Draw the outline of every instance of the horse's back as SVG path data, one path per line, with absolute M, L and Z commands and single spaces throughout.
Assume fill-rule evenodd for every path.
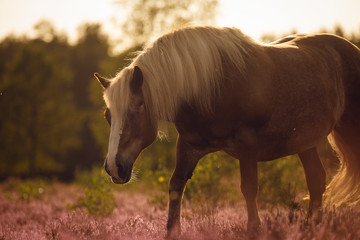
M 330 133 L 333 128 L 342 118 L 349 104 L 355 104 L 359 109 L 360 77 L 360 53 L 358 48 L 343 38 L 328 34 L 320 34 L 316 35 L 304 35 L 292 36 L 278 41 L 266 46 L 267 52 L 271 59 L 272 70 L 270 76 L 273 86 L 273 109 L 271 117 L 261 134 L 265 146 L 277 157 L 283 152 L 291 154 L 306 150 L 315 146 Z M 354 103 L 355 97 L 358 103 Z M 270 139 L 275 141 L 265 140 Z
M 339 93 L 340 95 L 343 90 L 345 111 L 353 111 L 360 108 L 360 49 L 349 41 L 341 37 L 330 34 L 317 34 L 319 35 L 314 35 L 308 38 L 304 38 L 303 40 L 299 39 L 299 45 L 312 46 L 321 49 L 328 54 L 327 62 L 331 62 L 333 70 L 337 80 L 342 82 L 338 83 Z
M 345 95 L 343 97 L 359 98 L 360 92 L 360 50 L 355 45 L 343 38 L 332 34 L 324 34 L 302 35 L 304 34 L 286 37 L 270 44 L 274 62 L 277 63 L 277 74 L 282 72 L 282 66 L 288 77 L 292 72 L 298 72 L 299 78 L 304 82 L 309 81 L 313 84 L 320 82 L 326 86 L 332 87 L 336 92 L 335 96 Z
M 189 142 L 199 145 L 208 145 L 217 150 L 224 150 L 236 156 L 243 156 L 252 149 L 253 153 L 257 155 L 258 160 L 268 160 L 304 151 L 315 146 L 326 137 L 341 117 L 345 108 L 345 99 L 351 86 L 355 85 L 355 78 L 359 82 L 359 50 L 354 46 L 345 40 L 331 35 L 299 35 L 290 37 L 268 45 L 259 45 L 247 60 L 246 72 L 240 73 L 230 64 L 224 63 L 224 80 L 220 93 L 215 101 L 214 109 L 210 116 L 202 116 L 190 106 L 181 109 L 176 125 L 180 134 Z

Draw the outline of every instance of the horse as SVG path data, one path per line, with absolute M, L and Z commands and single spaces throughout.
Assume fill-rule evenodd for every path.
M 169 182 L 169 203 L 167 227 L 167 236 L 177 236 L 181 233 L 180 224 L 181 203 L 185 186 L 200 159 L 207 154 L 217 151 L 223 151 L 239 160 L 241 176 L 241 191 L 245 198 L 248 218 L 247 230 L 257 230 L 260 226 L 257 203 L 258 183 L 257 162 L 270 161 L 287 155 L 298 154 L 304 169 L 310 197 L 308 213 L 320 210 L 323 204 L 328 207 L 349 206 L 360 203 L 360 49 L 343 38 L 329 34 L 293 35 L 268 44 L 259 43 L 235 28 L 199 26 L 175 30 L 160 37 L 135 57 L 129 66 L 120 71 L 113 79 L 106 79 L 95 73 L 96 77 L 103 87 L 106 106 L 105 116 L 110 125 L 109 147 L 104 167 L 114 183 L 123 184 L 130 180 L 133 165 L 140 153 L 156 139 L 161 121 L 174 123 L 178 133 L 175 168 Z M 340 159 L 340 169 L 326 188 L 326 174 L 317 152 L 317 146 L 327 137 Z

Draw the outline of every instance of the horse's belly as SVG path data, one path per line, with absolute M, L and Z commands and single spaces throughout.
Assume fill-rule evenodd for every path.
M 329 100 L 328 92 L 333 92 L 323 85 L 319 79 L 313 79 L 312 84 L 309 83 L 304 86 L 299 86 L 288 91 L 281 91 L 274 106 L 272 114 L 269 120 L 262 128 L 258 130 L 259 149 L 262 160 L 272 160 L 272 159 L 302 152 L 318 145 L 331 131 L 338 120 L 341 110 L 341 105 L 337 104 L 337 101 Z
M 267 125 L 262 127 L 250 126 L 248 124 L 239 122 L 235 124 L 231 123 L 212 124 L 199 126 L 189 129 L 178 128 L 178 131 L 187 142 L 195 146 L 209 149 L 215 151 L 222 150 L 237 158 L 252 158 L 258 161 L 265 161 L 272 160 L 277 158 L 302 152 L 311 148 L 317 145 L 328 135 L 332 128 L 333 124 L 332 118 L 322 115 L 307 119 L 293 120 L 283 119 L 283 121 L 272 121 Z
M 294 122 L 294 124 L 289 126 L 284 125 L 282 128 L 281 125 L 274 128 L 265 129 L 264 131 L 259 131 L 258 137 L 259 141 L 260 161 L 272 160 L 277 158 L 299 153 L 309 149 L 317 146 L 321 141 L 325 139 L 330 132 L 333 126 L 333 122 L 330 118 L 328 119 L 318 116 L 320 118 L 301 122 Z

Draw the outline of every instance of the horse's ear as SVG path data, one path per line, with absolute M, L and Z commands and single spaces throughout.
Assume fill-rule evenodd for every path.
M 111 81 L 105 78 L 101 77 L 98 73 L 94 73 L 94 75 L 100 83 L 102 85 L 103 89 L 104 89 L 108 88 L 111 82 Z
M 141 89 L 143 82 L 143 75 L 141 69 L 139 67 L 135 66 L 134 69 L 134 71 L 132 79 L 130 83 L 130 88 L 133 93 L 138 93 Z

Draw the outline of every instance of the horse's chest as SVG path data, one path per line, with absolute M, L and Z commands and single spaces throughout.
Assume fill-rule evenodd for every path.
M 257 138 L 255 129 L 249 127 L 244 124 L 240 123 L 226 122 L 204 122 L 200 123 L 194 123 L 190 126 L 186 124 L 177 124 L 177 126 L 179 133 L 185 141 L 195 146 L 211 149 L 215 151 L 219 150 L 223 150 L 233 155 L 237 152 L 243 152 L 242 150 L 247 150 L 248 153 L 250 149 L 255 149 L 257 145 Z

